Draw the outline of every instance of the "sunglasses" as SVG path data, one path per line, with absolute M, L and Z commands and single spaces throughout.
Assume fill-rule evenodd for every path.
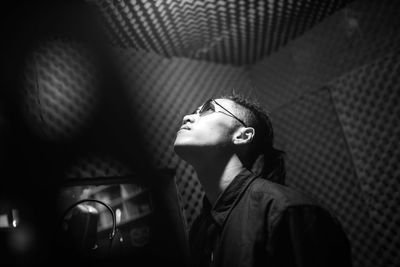
M 221 105 L 215 100 L 213 99 L 209 99 L 198 109 L 192 114 L 199 114 L 199 116 L 202 116 L 216 112 L 217 112 L 233 117 L 246 127 L 248 126 L 242 120 L 237 117 L 232 113 Z M 220 111 L 216 111 L 215 107 L 215 103 L 217 105 L 225 111 L 225 112 Z

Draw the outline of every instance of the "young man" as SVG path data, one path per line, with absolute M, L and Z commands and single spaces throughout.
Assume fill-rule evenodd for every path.
M 193 224 L 189 235 L 193 266 L 224 266 L 228 267 L 241 266 L 301 266 L 305 267 L 322 266 L 351 266 L 350 246 L 341 226 L 331 213 L 300 193 L 282 185 L 285 173 L 282 152 L 273 148 L 273 129 L 268 115 L 258 105 L 238 96 L 229 96 L 207 101 L 193 113 L 185 116 L 181 127 L 177 134 L 174 146 L 175 152 L 183 159 L 193 166 L 205 192 L 202 211 Z M 252 167 L 260 158 L 264 158 L 262 171 L 252 171 Z

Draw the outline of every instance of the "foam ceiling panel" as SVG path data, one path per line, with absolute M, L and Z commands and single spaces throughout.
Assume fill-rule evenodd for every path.
M 134 48 L 154 52 L 166 57 L 184 57 L 237 65 L 251 64 L 263 57 L 276 51 L 293 39 L 299 36 L 319 22 L 347 4 L 349 0 L 338 0 L 320 1 L 316 0 L 300 1 L 276 0 L 212 0 L 204 1 L 188 0 L 182 1 L 178 0 L 158 1 L 143 0 L 119 1 L 109 0 L 99 1 L 87 0 L 87 2 L 94 5 L 104 19 L 113 44 L 125 48 Z

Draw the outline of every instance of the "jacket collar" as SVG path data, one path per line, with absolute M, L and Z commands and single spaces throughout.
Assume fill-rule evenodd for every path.
M 210 203 L 206 197 L 204 197 L 203 202 L 203 210 L 209 212 L 214 220 L 218 225 L 222 227 L 226 220 L 232 209 L 240 199 L 243 194 L 247 188 L 256 177 L 251 171 L 245 169 L 236 176 L 228 186 L 219 196 L 212 207 Z

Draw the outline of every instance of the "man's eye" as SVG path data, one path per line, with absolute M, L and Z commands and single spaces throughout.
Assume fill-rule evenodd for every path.
M 215 108 L 213 104 L 212 103 L 208 103 L 204 105 L 202 109 L 203 109 L 203 112 L 208 111 L 215 111 Z
M 210 103 L 205 103 L 204 105 L 198 108 L 190 114 L 199 114 L 200 116 L 203 115 L 211 113 L 215 111 L 215 107 Z
M 209 114 L 214 112 L 214 111 L 213 107 L 208 107 L 206 108 L 201 110 L 199 114 L 200 114 L 200 116 Z

